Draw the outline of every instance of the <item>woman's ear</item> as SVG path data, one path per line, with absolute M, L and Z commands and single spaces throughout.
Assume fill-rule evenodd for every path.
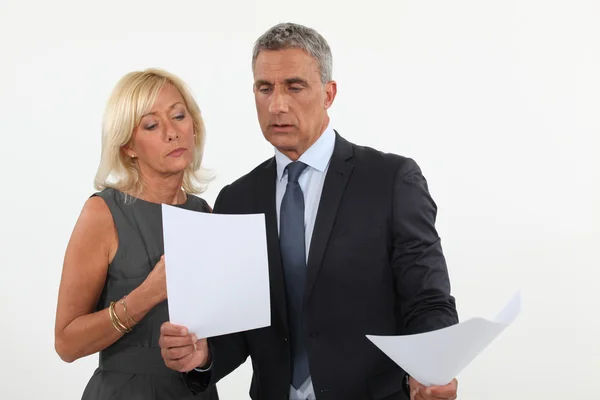
M 133 159 L 137 157 L 135 153 L 131 148 L 129 144 L 122 146 L 121 149 L 127 157 L 131 158 Z

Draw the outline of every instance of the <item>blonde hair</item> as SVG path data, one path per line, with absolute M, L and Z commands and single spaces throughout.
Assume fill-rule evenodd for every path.
M 102 143 L 101 158 L 94 182 L 95 189 L 100 190 L 111 187 L 126 193 L 140 193 L 143 189 L 137 164 L 124 154 L 122 147 L 128 144 L 132 138 L 135 127 L 139 125 L 143 115 L 148 112 L 154 103 L 160 91 L 165 84 L 171 84 L 180 92 L 193 121 L 195 137 L 195 149 L 192 163 L 184 170 L 182 189 L 187 193 L 199 194 L 205 191 L 212 177 L 202 166 L 202 162 L 205 139 L 205 128 L 199 107 L 186 84 L 178 77 L 164 70 L 152 68 L 141 71 L 131 72 L 122 77 L 115 87 L 107 103 L 102 126 Z

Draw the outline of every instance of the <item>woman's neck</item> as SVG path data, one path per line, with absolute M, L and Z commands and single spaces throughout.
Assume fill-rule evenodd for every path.
M 182 189 L 183 175 L 179 175 L 166 177 L 158 177 L 142 176 L 143 186 L 142 190 L 138 197 L 149 202 L 167 204 L 180 204 L 185 203 L 187 197 L 185 193 Z

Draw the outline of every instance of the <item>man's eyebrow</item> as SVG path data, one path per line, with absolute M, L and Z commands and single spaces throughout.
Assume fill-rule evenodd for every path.
M 181 102 L 177 102 L 173 104 L 169 107 L 169 110 L 171 110 L 177 106 L 179 104 L 184 104 Z M 145 114 L 141 117 L 144 117 L 150 115 L 155 115 L 155 112 L 150 112 Z
M 285 78 L 285 82 L 288 84 L 300 84 L 303 86 L 309 86 L 309 84 L 307 80 L 300 77 L 294 77 L 286 79 Z
M 284 82 L 289 85 L 292 84 L 299 84 L 303 86 L 308 87 L 309 85 L 308 81 L 306 79 L 299 77 L 292 77 L 285 79 Z M 273 83 L 269 81 L 263 79 L 259 79 L 254 82 L 255 87 L 259 87 L 264 85 L 267 86 L 273 86 Z
M 270 82 L 266 80 L 260 79 L 259 79 L 255 81 L 254 85 L 257 87 L 263 86 L 264 85 L 270 86 L 274 85 Z

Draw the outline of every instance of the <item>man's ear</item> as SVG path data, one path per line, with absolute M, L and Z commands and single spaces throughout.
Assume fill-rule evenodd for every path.
M 334 81 L 330 81 L 326 83 L 325 91 L 326 91 L 325 103 L 324 106 L 326 110 L 330 108 L 334 101 L 337 93 L 337 83 Z

